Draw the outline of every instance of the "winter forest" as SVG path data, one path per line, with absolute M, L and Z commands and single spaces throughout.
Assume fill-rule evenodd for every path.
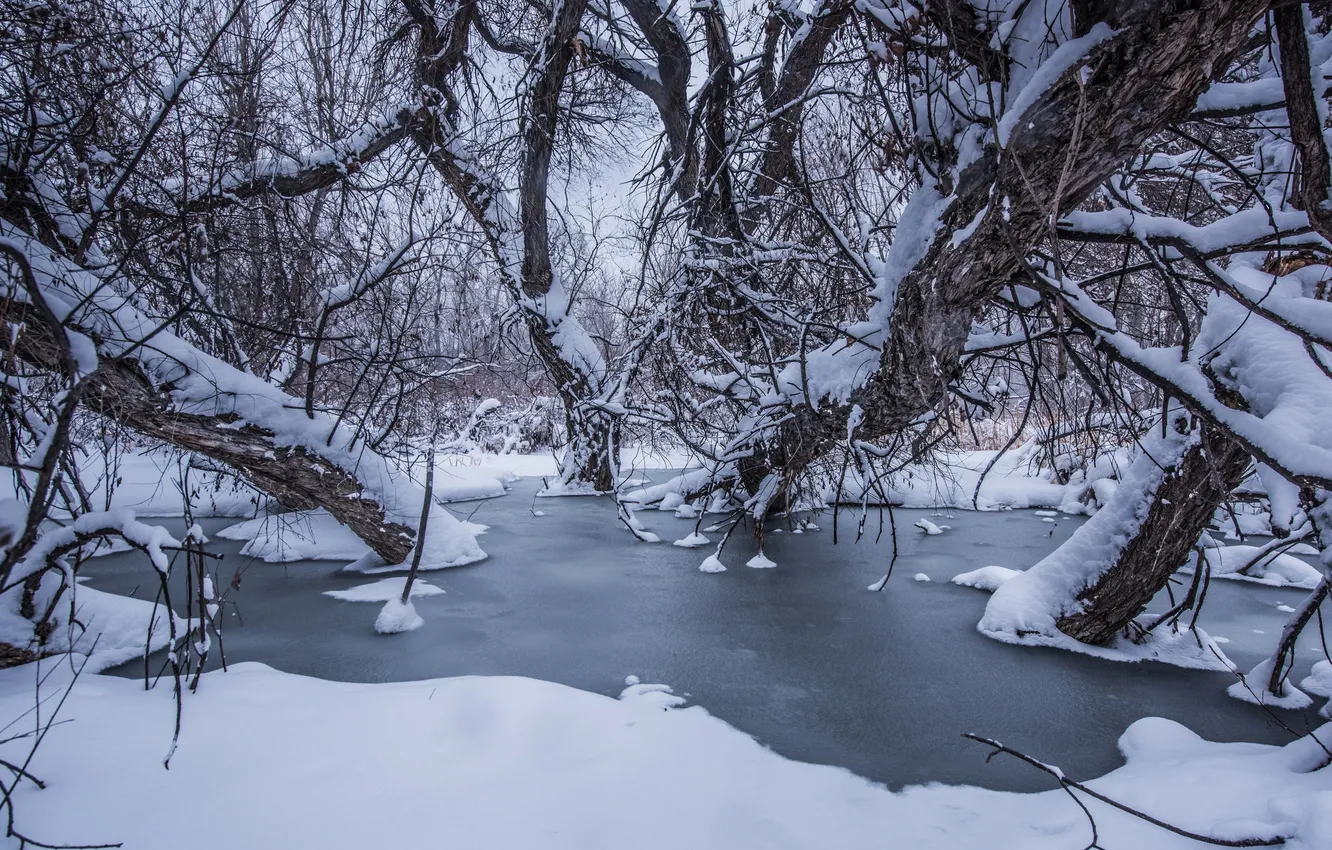
M 1325 627 L 1332 570 L 1332 3 L 1264 0 L 0 0 L 0 562 L 0 844 L 16 848 L 725 848 L 1063 850 L 1332 845 L 1332 655 Z

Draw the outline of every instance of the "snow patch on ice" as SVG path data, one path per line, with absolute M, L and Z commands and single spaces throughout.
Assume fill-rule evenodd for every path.
M 1283 680 L 1280 694 L 1273 694 L 1267 690 L 1269 680 L 1273 667 L 1273 660 L 1269 658 L 1256 665 L 1241 681 L 1236 682 L 1227 688 L 1227 692 L 1230 696 L 1245 702 L 1261 705 L 1297 710 L 1307 708 L 1313 704 L 1313 700 L 1306 694 L 1287 680 Z
M 324 591 L 323 595 L 342 601 L 355 602 L 386 602 L 393 599 L 400 599 L 407 577 L 391 577 L 341 590 Z M 418 579 L 413 582 L 410 598 L 420 598 L 438 596 L 447 593 L 443 589 Z
M 994 592 L 1002 585 L 1023 572 L 995 565 L 990 565 L 954 576 L 951 580 L 953 584 L 974 588 L 989 592 Z
M 694 532 L 680 539 L 673 542 L 674 546 L 685 548 L 694 548 L 709 543 L 709 539 L 701 533 Z

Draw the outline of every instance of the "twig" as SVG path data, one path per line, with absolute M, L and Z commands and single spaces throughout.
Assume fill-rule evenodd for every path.
M 994 750 L 987 758 L 987 763 L 996 755 L 1002 753 L 1010 755 L 1056 778 L 1064 790 L 1075 789 L 1099 801 L 1170 832 L 1200 842 L 1218 846 L 1236 847 L 1280 846 L 1284 844 L 1289 836 L 1278 836 L 1267 838 L 1223 839 L 1192 832 L 1166 822 L 1133 808 L 1093 790 L 1081 783 L 1066 777 L 1060 769 L 1004 745 L 992 739 L 964 732 L 962 737 L 990 746 Z M 1088 810 L 1083 805 L 1084 813 Z

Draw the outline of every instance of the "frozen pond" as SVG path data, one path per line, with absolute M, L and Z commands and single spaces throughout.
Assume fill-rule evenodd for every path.
M 418 631 L 385 638 L 371 629 L 379 605 L 336 601 L 321 593 L 373 580 L 341 572 L 333 561 L 270 565 L 238 557 L 239 543 L 214 538 L 212 549 L 227 554 L 218 571 L 223 587 L 239 568 L 238 615 L 228 614 L 224 637 L 228 661 L 259 660 L 282 670 L 334 680 L 375 682 L 473 674 L 533 676 L 607 694 L 618 694 L 627 675 L 665 684 L 790 758 L 842 766 L 891 786 L 936 781 L 1021 790 L 1049 788 L 1048 777 L 1008 759 L 984 765 L 985 748 L 958 737 L 964 732 L 982 733 L 1061 766 L 1075 779 L 1097 776 L 1121 764 L 1114 742 L 1128 724 L 1144 715 L 1164 716 L 1187 724 L 1205 738 L 1283 743 L 1291 738 L 1262 709 L 1224 696 L 1231 676 L 1148 664 L 1121 664 L 1059 651 L 1011 647 L 985 638 L 974 630 L 989 595 L 947 583 L 954 574 L 990 564 L 1026 568 L 1073 532 L 1078 520 L 1062 517 L 1052 524 L 1030 511 L 996 513 L 896 511 L 902 555 L 884 592 L 865 590 L 884 573 L 891 551 L 888 539 L 853 542 L 855 515 L 844 510 L 839 545 L 833 546 L 831 514 L 821 517 L 821 533 L 771 535 L 767 550 L 777 569 L 747 569 L 754 543 L 738 533 L 724 557 L 730 571 L 710 576 L 695 569 L 709 551 L 670 546 L 694 524 L 657 510 L 638 514 L 665 542 L 651 545 L 636 542 L 601 498 L 544 499 L 532 505 L 540 481 L 526 479 L 504 498 L 452 506 L 492 529 L 479 540 L 491 558 L 477 565 L 426 575 L 448 595 L 414 601 L 427 625 Z M 1296 604 L 1303 592 L 1219 580 L 1212 582 L 1202 622 L 1243 670 L 1271 651 L 1285 616 L 1276 606 Z M 93 588 L 153 598 L 155 580 L 141 559 L 111 554 L 84 566 Z M 921 515 L 953 529 L 928 538 L 910 526 Z M 1321 655 L 1315 636 L 1299 653 L 1298 677 Z M 1283 721 L 1301 732 L 1316 720 L 1314 713 L 1278 712 Z M 113 672 L 142 676 L 141 661 Z M 233 521 L 211 520 L 204 525 L 210 533 Z

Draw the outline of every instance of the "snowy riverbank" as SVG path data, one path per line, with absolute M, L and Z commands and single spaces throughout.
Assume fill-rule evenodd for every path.
M 20 830 L 49 844 L 121 842 L 131 850 L 178 848 L 185 835 L 195 850 L 247 848 L 486 847 L 497 850 L 635 848 L 881 848 L 888 844 L 920 850 L 1067 850 L 1091 840 L 1087 818 L 1063 791 L 1018 794 L 936 785 L 892 793 L 844 770 L 785 760 L 699 707 L 670 708 L 678 700 L 652 686 L 629 687 L 618 700 L 528 678 L 472 677 L 377 685 L 337 684 L 247 664 L 204 676 L 198 695 L 186 696 L 183 732 L 169 771 L 163 768 L 175 710 L 168 686 L 145 692 L 140 682 L 104 677 L 81 678 L 47 737 L 30 769 L 49 784 L 45 791 L 26 784 L 15 799 Z M 1223 838 L 1282 838 L 1294 849 L 1332 846 L 1332 772 L 1314 769 L 1326 756 L 1309 738 L 1284 747 L 1205 743 L 1179 724 L 1148 718 L 1131 726 L 1119 741 L 1127 766 L 1091 783 L 1094 790 L 1192 831 Z M 1199 845 L 1084 797 L 1105 848 L 1191 848 Z M 32 670 L 0 672 L 0 713 L 9 719 L 32 707 Z M 6 759 L 21 757 L 26 740 L 0 747 Z M 54 694 L 63 675 L 56 674 L 46 686 Z M 10 730 L 31 728 L 31 715 Z

